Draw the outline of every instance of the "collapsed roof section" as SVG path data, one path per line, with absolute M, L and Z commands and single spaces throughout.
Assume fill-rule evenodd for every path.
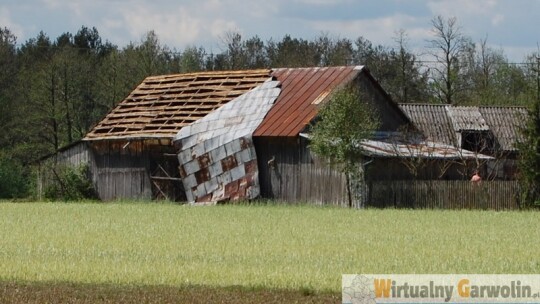
M 113 110 L 86 135 L 85 140 L 130 139 L 165 138 L 171 139 L 183 127 L 205 116 L 212 111 L 261 84 L 270 77 L 271 70 L 265 69 L 257 70 L 212 72 L 204 72 L 147 77 L 133 92 L 116 106 Z
M 181 129 L 175 137 L 174 144 L 178 151 L 179 169 L 188 202 L 207 203 L 228 200 L 251 199 L 256 198 L 260 193 L 257 159 L 252 137 L 253 133 L 262 121 L 280 94 L 279 82 L 269 79 L 265 83 L 243 95 L 237 98 L 192 124 Z

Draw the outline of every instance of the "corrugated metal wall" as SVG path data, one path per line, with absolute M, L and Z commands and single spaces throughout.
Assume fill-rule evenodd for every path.
M 293 138 L 259 137 L 254 139 L 258 159 L 259 173 L 262 197 L 273 198 L 280 201 L 303 203 L 330 204 L 347 206 L 347 196 L 344 175 L 328 164 L 323 160 L 314 157 L 307 146 L 307 140 L 300 138 Z

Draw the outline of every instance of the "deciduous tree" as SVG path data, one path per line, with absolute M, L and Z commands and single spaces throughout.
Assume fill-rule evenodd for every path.
M 430 53 L 437 63 L 432 69 L 433 75 L 433 85 L 434 93 L 440 102 L 448 104 L 455 104 L 459 102 L 459 93 L 464 89 L 463 84 L 460 80 L 460 71 L 461 73 L 460 58 L 469 42 L 467 38 L 462 34 L 461 27 L 459 26 L 455 17 L 446 19 L 439 15 L 431 20 L 433 37 L 429 42 Z
M 323 105 L 319 112 L 318 121 L 314 124 L 311 134 L 311 142 L 310 147 L 316 154 L 329 159 L 339 167 L 346 177 L 348 201 L 349 206 L 353 207 L 353 197 L 358 191 L 351 191 L 351 187 L 355 188 L 359 187 L 359 183 L 363 180 L 362 151 L 361 145 L 362 141 L 371 137 L 380 124 L 375 110 L 371 107 L 356 88 L 348 87 L 339 90 L 335 92 L 327 103 Z

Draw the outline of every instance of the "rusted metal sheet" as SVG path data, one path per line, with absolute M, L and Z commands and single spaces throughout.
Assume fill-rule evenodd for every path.
M 199 119 L 233 99 L 247 92 L 265 81 L 270 75 L 270 70 L 262 69 L 258 70 L 191 73 L 148 77 L 125 99 L 86 135 L 85 140 L 116 139 L 129 139 L 154 137 L 163 138 L 171 138 L 183 127 Z
M 362 67 L 348 66 L 344 67 L 306 68 L 296 68 L 292 69 L 286 68 L 272 70 L 272 76 L 282 83 L 282 91 L 276 103 L 261 124 L 254 133 L 254 136 L 297 136 L 315 116 L 317 112 L 317 107 L 320 102 L 320 96 L 327 96 L 329 92 L 339 86 L 344 85 L 353 79 L 361 71 Z
M 245 94 L 228 103 L 200 120 L 181 129 L 175 137 L 174 144 L 178 151 L 178 157 L 182 179 L 188 202 L 196 203 L 212 203 L 229 200 L 250 199 L 256 198 L 260 193 L 260 187 L 258 181 L 257 159 L 252 139 L 252 133 L 257 128 L 280 94 L 280 83 L 269 78 L 266 82 Z

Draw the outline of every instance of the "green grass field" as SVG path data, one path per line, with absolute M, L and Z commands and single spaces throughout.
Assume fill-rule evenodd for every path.
M 306 290 L 316 293 L 340 293 L 341 275 L 345 273 L 540 273 L 540 213 L 532 212 L 450 211 L 428 210 L 354 210 L 341 208 L 275 205 L 194 207 L 169 204 L 127 203 L 100 204 L 96 203 L 0 203 L 0 282 L 68 282 L 80 284 L 98 284 L 125 286 L 207 286 L 213 288 L 236 286 L 250 290 Z

